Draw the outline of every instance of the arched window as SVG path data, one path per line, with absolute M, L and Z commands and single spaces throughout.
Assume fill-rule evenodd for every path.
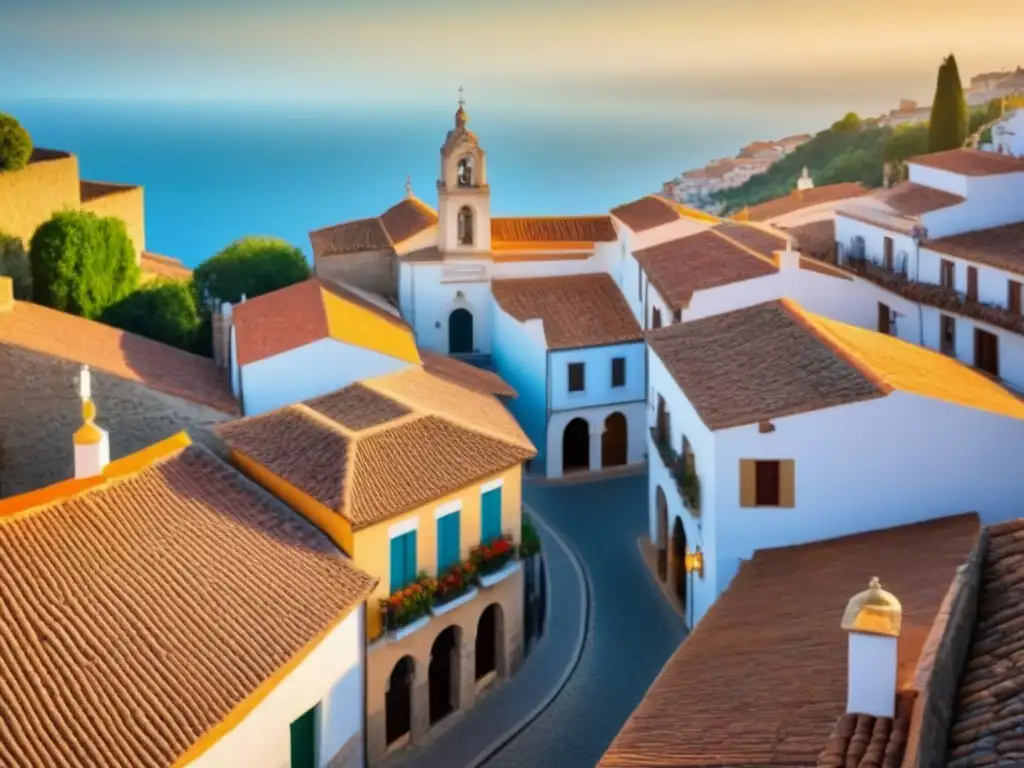
M 473 186 L 474 182 L 473 177 L 473 158 L 470 156 L 464 156 L 458 161 L 457 168 L 457 182 L 458 186 L 463 187 Z
M 458 243 L 461 245 L 473 245 L 473 212 L 468 206 L 464 206 L 458 213 Z

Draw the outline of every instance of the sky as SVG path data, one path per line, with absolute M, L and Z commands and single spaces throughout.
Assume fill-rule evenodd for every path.
M 1023 64 L 1024 0 L 758 0 L 299 0 L 0 0 L 0 97 L 93 98 L 137 100 L 296 101 L 405 106 L 455 99 L 461 84 L 470 103 L 592 102 L 620 107 L 630 101 L 686 98 L 752 100 L 878 88 L 911 97 L 928 98 L 941 57 L 954 51 L 963 76 Z

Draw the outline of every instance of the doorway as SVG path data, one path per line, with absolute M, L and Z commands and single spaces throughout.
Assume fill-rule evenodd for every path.
M 409 733 L 411 728 L 412 683 L 414 670 L 414 662 L 411 656 L 405 656 L 397 662 L 390 676 L 387 690 L 385 696 L 385 719 L 386 741 L 389 746 Z
M 455 626 L 449 626 L 437 636 L 432 646 L 428 673 L 430 721 L 432 726 L 455 710 L 455 684 L 458 678 L 458 666 L 454 659 L 458 646 Z
M 686 616 L 687 593 L 685 559 L 687 545 L 685 532 L 680 518 L 676 517 L 674 522 L 672 536 L 672 553 L 674 582 L 673 586 L 682 608 L 683 615 Z
M 457 308 L 450 313 L 448 324 L 449 348 L 449 354 L 455 355 L 472 353 L 474 349 L 474 322 L 472 313 L 464 308 Z
M 590 461 L 589 426 L 587 421 L 581 418 L 576 418 L 569 422 L 563 433 L 563 473 L 578 471 L 587 471 L 590 467 Z
M 501 640 L 501 623 L 500 606 L 496 603 L 488 606 L 481 615 L 478 623 L 475 647 L 475 679 L 480 680 L 491 673 L 498 671 L 498 651 Z
M 627 464 L 628 443 L 626 418 L 622 413 L 614 412 L 608 416 L 605 421 L 602 439 L 602 467 L 621 466 Z
M 658 577 L 664 583 L 668 576 L 668 540 L 668 519 L 667 498 L 660 484 L 656 489 L 657 538 L 656 542 L 658 557 Z

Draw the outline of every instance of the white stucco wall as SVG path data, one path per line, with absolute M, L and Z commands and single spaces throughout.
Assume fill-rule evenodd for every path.
M 413 326 L 418 345 L 443 354 L 449 353 L 448 321 L 451 313 L 457 308 L 465 308 L 473 314 L 474 348 L 480 354 L 490 354 L 492 337 L 492 298 L 490 284 L 490 259 L 460 258 L 449 263 L 427 263 L 405 262 L 400 265 L 399 274 L 400 306 L 403 317 Z M 479 275 L 472 281 L 452 281 L 456 270 Z
M 492 278 L 497 279 L 564 276 L 582 274 L 607 273 L 607 260 L 593 255 L 585 259 L 576 258 L 570 253 L 566 251 L 565 258 L 552 258 L 543 260 L 499 261 L 492 264 L 491 271 Z
M 909 162 L 907 166 L 908 172 L 908 181 L 941 190 L 963 197 L 967 197 L 967 177 L 940 169 Z
M 992 304 L 1006 308 L 1008 304 L 1008 283 L 1012 280 L 1018 283 L 1024 283 L 1024 275 L 969 261 L 934 250 L 922 245 L 920 255 L 919 281 L 935 284 L 941 284 L 941 262 L 945 260 L 954 263 L 954 289 L 966 294 L 968 282 L 968 268 L 973 266 L 977 271 L 978 300 L 983 303 Z M 1024 218 L 1024 206 L 1021 207 L 1021 217 Z
M 929 238 L 938 238 L 975 230 L 999 226 L 1024 220 L 1020 201 L 1024 193 L 1024 172 L 977 177 L 964 177 L 964 192 L 956 192 L 968 199 L 964 203 L 922 215 L 921 219 L 928 231 Z
M 625 417 L 627 426 L 627 464 L 635 464 L 645 460 L 647 452 L 646 429 L 646 402 L 635 402 L 559 411 L 551 413 L 547 428 L 545 474 L 552 479 L 563 475 L 563 439 L 566 426 L 575 419 L 580 418 L 586 421 L 589 427 L 590 471 L 602 470 L 602 436 L 604 432 L 606 419 L 615 412 L 620 413 Z
M 973 366 L 975 361 L 975 338 L 974 329 L 979 328 L 998 336 L 999 376 L 1006 384 L 1024 392 L 1024 336 L 974 319 L 946 312 L 925 305 L 921 309 L 922 321 L 922 340 L 908 339 L 934 350 L 941 351 L 941 315 L 946 314 L 954 318 L 956 323 L 955 338 L 955 350 L 956 358 L 965 364 Z
M 544 467 L 548 410 L 547 381 L 547 350 L 541 321 L 532 319 L 523 324 L 506 313 L 495 303 L 493 321 L 494 332 L 492 358 L 496 371 L 518 394 L 517 398 L 506 401 L 507 408 L 516 418 L 539 452 L 534 462 Z
M 290 763 L 290 724 L 313 706 L 317 706 L 318 766 L 324 766 L 351 739 L 360 735 L 364 727 L 364 615 L 365 605 L 361 605 L 327 635 L 297 667 L 233 729 L 189 765 L 193 768 L 221 768 L 225 766 L 250 766 L 254 768 L 286 768 Z M 361 737 L 358 749 L 362 755 Z M 356 764 L 364 764 L 360 757 Z
M 331 339 L 324 339 L 241 367 L 241 381 L 244 401 L 245 415 L 254 415 L 334 391 L 362 379 L 384 375 L 407 367 L 409 363 L 369 350 L 350 345 Z
M 597 406 L 646 400 L 645 363 L 645 346 L 643 342 L 548 352 L 550 361 L 550 406 L 553 411 L 585 408 Z M 580 392 L 568 392 L 568 366 L 573 363 L 583 363 L 585 367 L 585 389 Z M 626 373 L 624 387 L 611 387 L 612 360 L 616 358 L 624 358 Z
M 840 214 L 836 216 L 835 229 L 836 242 L 848 253 L 852 250 L 855 237 L 859 236 L 864 239 L 865 255 L 869 260 L 879 264 L 884 262 L 884 239 L 889 236 L 893 241 L 894 263 L 905 257 L 908 274 L 913 274 L 916 268 L 917 244 L 914 238 L 907 234 L 866 223 Z

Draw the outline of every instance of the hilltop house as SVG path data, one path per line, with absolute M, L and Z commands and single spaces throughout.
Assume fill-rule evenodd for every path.
M 0 626 L 4 626 L 4 684 L 0 689 L 4 726 L 0 731 L 0 764 L 12 766 L 86 764 L 303 767 L 364 765 L 364 647 L 365 601 L 376 581 L 356 568 L 324 535 L 182 433 L 108 463 L 112 435 L 98 427 L 87 368 L 80 379 L 83 422 L 74 436 L 75 478 L 0 502 L 0 549 L 4 554 L 5 597 L 0 603 Z
M 238 468 L 313 522 L 377 582 L 367 613 L 366 691 L 368 760 L 373 763 L 410 743 L 420 743 L 448 714 L 469 708 L 491 681 L 514 674 L 522 657 L 524 577 L 515 553 L 520 534 L 522 464 L 536 453 L 529 440 L 496 397 L 460 387 L 414 365 L 307 401 L 218 427 Z
M 1024 486 L 1011 447 L 1024 439 L 1024 402 L 996 383 L 951 358 L 887 335 L 827 319 L 782 299 L 649 332 L 649 386 L 656 399 L 649 467 L 650 538 L 660 548 L 661 577 L 675 588 L 692 627 L 731 582 L 741 561 L 758 549 L 802 543 L 974 509 L 986 523 L 1012 518 Z M 687 553 L 701 552 L 700 575 L 685 572 Z

